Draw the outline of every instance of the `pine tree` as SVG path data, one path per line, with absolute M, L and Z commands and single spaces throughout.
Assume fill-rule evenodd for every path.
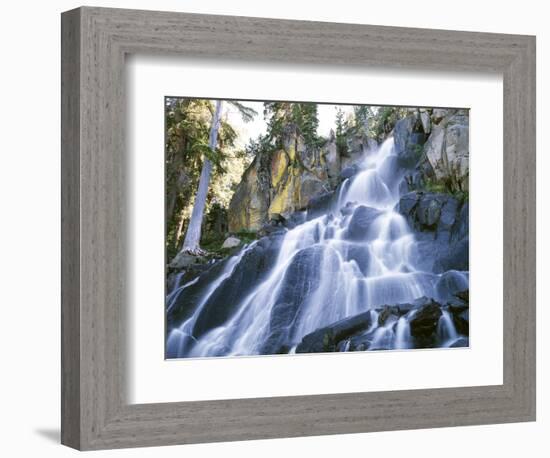
M 203 163 L 197 191 L 190 220 L 187 229 L 182 249 L 182 252 L 194 254 L 202 254 L 203 252 L 200 247 L 200 243 L 203 219 L 210 182 L 213 163 L 220 167 L 223 154 L 219 148 L 218 141 L 218 133 L 220 128 L 222 113 L 223 101 L 217 100 L 211 123 L 209 135 L 208 145 L 200 145 L 200 148 L 203 153 Z M 252 120 L 256 112 L 252 109 L 241 104 L 235 101 L 230 101 L 229 103 L 238 109 L 242 117 L 245 122 Z

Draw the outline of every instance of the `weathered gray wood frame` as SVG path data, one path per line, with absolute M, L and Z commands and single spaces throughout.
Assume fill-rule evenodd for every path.
M 83 7 L 62 14 L 62 443 L 80 450 L 331 434 L 526 421 L 535 420 L 535 37 L 525 36 L 418 29 Z M 125 221 L 125 112 L 124 61 L 127 53 L 147 53 L 299 63 L 375 66 L 494 72 L 504 75 L 504 385 L 456 388 L 138 405 L 129 405 L 126 400 L 125 341 L 126 268 Z

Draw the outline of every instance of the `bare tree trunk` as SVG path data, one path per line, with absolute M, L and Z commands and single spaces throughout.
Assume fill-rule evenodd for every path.
M 200 252 L 199 246 L 201 235 L 201 228 L 209 185 L 211 172 L 212 168 L 212 164 L 208 158 L 204 157 L 203 165 L 199 181 L 199 184 L 191 216 L 182 249 L 182 251 L 191 252 Z M 216 107 L 211 126 L 209 140 L 209 149 L 216 150 L 218 133 L 221 117 L 222 105 L 223 101 L 219 100 L 216 103 Z

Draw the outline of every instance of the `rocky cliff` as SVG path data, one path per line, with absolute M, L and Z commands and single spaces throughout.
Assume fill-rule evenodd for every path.
M 388 131 L 376 139 L 355 131 L 346 132 L 345 148 L 338 148 L 333 134 L 320 146 L 306 145 L 302 138 L 292 133 L 287 134 L 283 140 L 283 147 L 261 151 L 246 170 L 230 203 L 228 215 L 230 232 L 257 231 L 272 219 L 280 216 L 286 218 L 293 213 L 307 208 L 313 198 L 329 193 L 335 189 L 342 180 L 351 176 L 356 172 L 355 166 L 369 150 L 374 150 L 385 137 L 393 136 L 401 167 L 409 169 L 402 182 L 403 192 L 431 187 L 440 192 L 468 191 L 469 124 L 467 110 L 447 109 L 409 109 Z
M 283 147 L 265 151 L 260 151 L 246 171 L 229 205 L 229 228 L 230 232 L 249 231 L 257 231 L 274 215 L 288 216 L 295 211 L 305 208 L 312 197 L 333 188 L 339 168 L 336 164 L 337 158 L 334 140 L 328 141 L 323 147 L 313 147 L 305 145 L 303 139 L 295 134 L 288 134 L 283 141 Z

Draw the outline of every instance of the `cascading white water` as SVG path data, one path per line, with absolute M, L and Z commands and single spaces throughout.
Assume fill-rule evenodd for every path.
M 199 303 L 197 308 L 191 317 L 184 321 L 182 325 L 177 329 L 172 330 L 167 340 L 166 347 L 168 353 L 181 355 L 184 352 L 190 340 L 195 341 L 192 332 L 193 326 L 204 305 L 210 296 L 223 281 L 229 277 L 246 252 L 246 250 L 251 248 L 255 244 L 252 244 L 243 250 L 237 255 L 229 259 L 226 266 L 218 278 L 210 287 Z M 168 312 L 174 304 L 179 295 L 187 288 L 194 284 L 198 279 L 198 277 L 182 286 L 178 287 L 179 278 L 176 280 L 174 289 L 167 297 L 168 304 L 167 307 Z
M 293 263 L 307 250 L 313 251 L 319 263 L 313 266 L 303 286 L 305 293 L 300 299 L 299 312 L 288 328 L 289 350 L 293 351 L 304 336 L 318 329 L 342 319 L 383 305 L 405 303 L 423 296 L 436 297 L 435 285 L 438 275 L 416 269 L 414 259 L 415 237 L 404 217 L 394 210 L 400 198 L 399 185 L 405 174 L 398 165 L 392 138 L 388 138 L 376 151 L 368 151 L 360 166 L 360 171 L 339 186 L 330 212 L 305 222 L 286 232 L 279 249 L 277 258 L 269 273 L 235 308 L 236 312 L 222 325 L 210 330 L 197 339 L 193 338 L 193 327 L 208 297 L 232 271 L 241 260 L 244 252 L 230 260 L 224 271 L 202 299 L 194 314 L 168 336 L 167 347 L 180 357 L 198 357 L 220 355 L 249 355 L 258 354 L 269 335 L 272 310 L 278 304 L 286 286 L 286 276 Z M 411 336 L 409 323 L 414 311 L 398 318 L 392 316 L 380 327 L 373 323 L 371 349 L 386 348 L 411 348 Z M 360 205 L 369 223 L 358 236 L 354 232 L 354 212 Z M 441 332 L 451 333 L 452 320 L 442 317 Z M 172 292 L 168 299 L 172 304 L 179 294 L 185 294 L 185 285 Z
M 454 324 L 450 314 L 448 310 L 442 310 L 442 314 L 438 322 L 438 328 L 437 330 L 439 338 L 442 340 L 442 345 L 447 346 L 451 345 L 453 343 L 458 339 L 458 335 Z

